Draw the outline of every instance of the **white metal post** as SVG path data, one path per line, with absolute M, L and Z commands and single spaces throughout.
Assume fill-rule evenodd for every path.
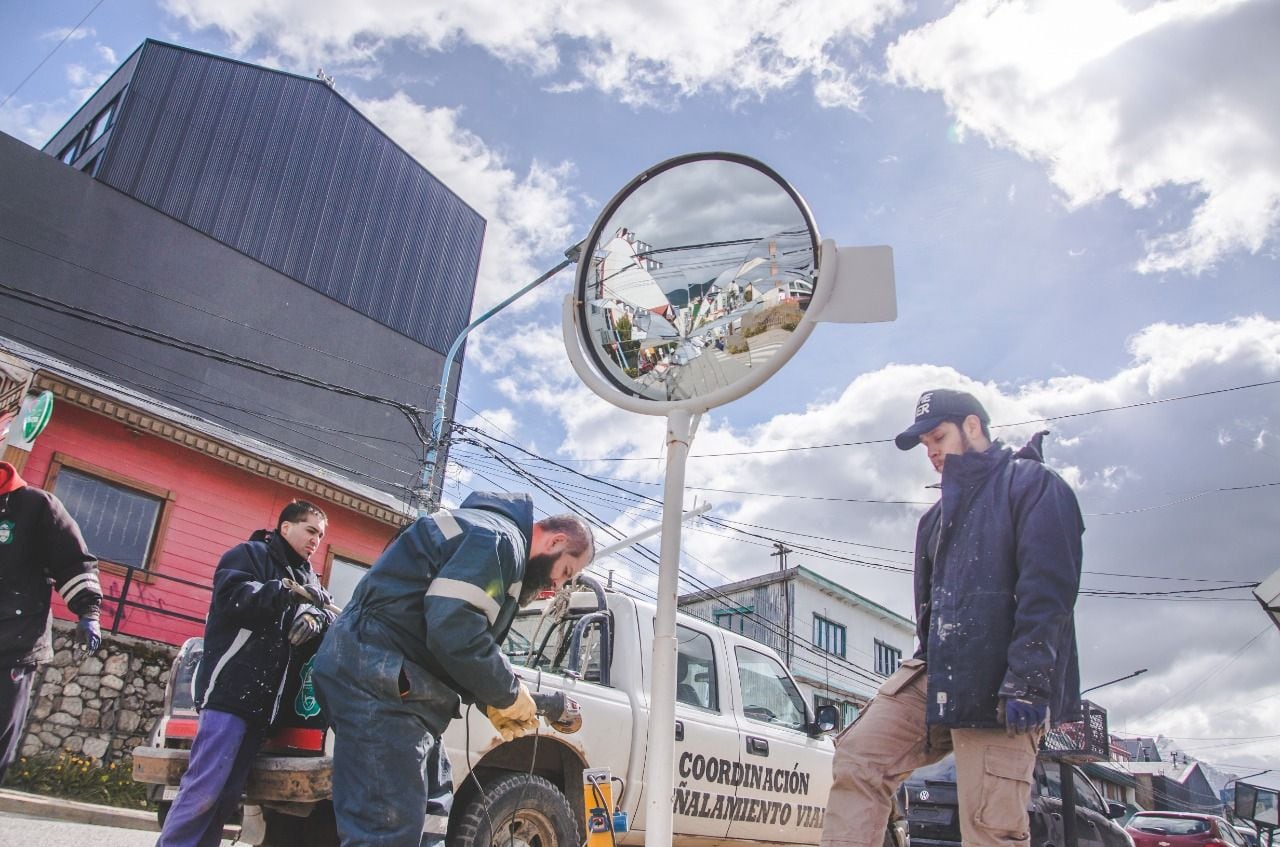
M 677 655 L 677 641 L 675 628 L 685 472 L 693 430 L 695 416 L 685 409 L 671 409 L 667 417 L 667 463 L 665 479 L 655 624 L 651 668 L 649 745 L 646 768 L 647 809 L 645 817 L 646 845 L 653 847 L 670 847 L 673 829 L 674 750 Z

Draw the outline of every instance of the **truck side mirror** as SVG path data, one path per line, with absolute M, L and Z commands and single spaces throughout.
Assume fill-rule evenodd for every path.
M 817 707 L 813 727 L 815 735 L 825 734 L 839 728 L 841 723 L 841 713 L 839 708 L 831 703 Z
M 1126 806 L 1120 803 L 1114 802 L 1107 802 L 1107 818 L 1114 820 L 1124 817 L 1127 812 Z

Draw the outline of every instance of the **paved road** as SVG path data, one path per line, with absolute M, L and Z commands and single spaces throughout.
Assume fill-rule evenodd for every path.
M 0 847 L 154 847 L 158 833 L 146 831 L 38 818 L 0 811 Z M 232 841 L 224 840 L 221 847 L 231 847 Z

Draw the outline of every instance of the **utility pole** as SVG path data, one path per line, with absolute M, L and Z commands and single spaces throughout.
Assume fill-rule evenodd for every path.
M 779 652 L 783 654 L 786 660 L 786 664 L 790 667 L 793 657 L 792 634 L 792 581 L 784 579 L 781 584 L 785 609 L 784 622 L 784 641 Z M 775 552 L 771 553 L 770 557 L 777 557 L 779 561 L 779 572 L 785 572 L 787 565 L 787 554 L 794 551 L 781 542 L 774 542 Z
M 418 516 L 429 514 L 438 506 L 443 485 L 445 465 L 440 453 L 446 448 L 450 420 L 446 416 L 450 375 L 453 362 L 469 333 L 508 305 L 556 275 L 571 264 L 577 263 L 583 245 L 579 242 L 566 250 L 564 260 L 475 319 L 458 334 L 445 356 L 426 454 L 419 473 L 419 484 L 415 491 L 415 499 L 419 504 Z

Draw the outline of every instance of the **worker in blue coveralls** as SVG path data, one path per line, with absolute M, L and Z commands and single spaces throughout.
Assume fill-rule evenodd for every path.
M 882 686 L 855 723 L 837 738 L 831 791 L 821 841 L 822 847 L 880 847 L 894 792 L 912 771 L 955 751 L 960 828 L 964 847 L 1025 847 L 1029 842 L 1028 799 L 1038 747 L 1047 726 L 1078 718 L 1080 696 L 1074 612 L 1082 563 L 1082 517 L 1072 488 L 1043 464 L 1039 434 L 1017 453 L 990 439 L 988 414 L 976 398 L 965 392 L 938 388 L 924 393 L 916 405 L 914 422 L 895 439 L 902 451 L 923 444 L 933 468 L 941 474 L 941 498 L 921 517 L 916 536 L 915 589 L 918 649 Z
M 317 698 L 335 733 L 333 764 L 333 800 L 341 844 L 398 847 L 443 844 L 452 798 L 451 769 L 439 738 L 465 701 L 479 703 L 505 741 L 531 731 L 537 726 L 536 708 L 528 690 L 514 673 L 500 647 L 519 607 L 531 602 L 542 589 L 557 588 L 576 577 L 595 554 L 590 528 L 574 515 L 559 515 L 534 522 L 532 502 L 527 495 L 474 493 L 456 509 L 438 511 L 407 526 L 366 573 L 320 647 L 313 672 Z
M 296 648 L 320 636 L 334 616 L 325 608 L 331 601 L 309 565 L 324 536 L 328 521 L 323 511 L 306 501 L 294 500 L 283 508 L 274 531 L 260 530 L 222 555 L 214 573 L 212 600 L 205 627 L 203 652 L 193 684 L 200 718 L 187 769 L 156 847 L 217 847 L 225 824 L 237 810 L 254 759 L 274 719 Z M 290 580 L 302 590 L 291 589 L 284 581 Z

